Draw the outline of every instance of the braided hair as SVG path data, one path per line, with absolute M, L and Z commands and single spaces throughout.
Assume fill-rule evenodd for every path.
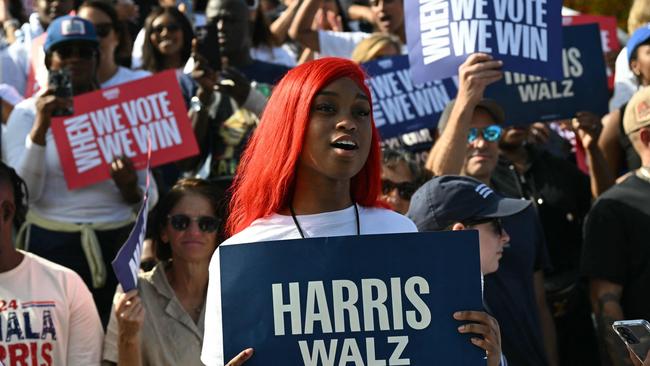
M 8 183 L 12 189 L 15 208 L 15 212 L 13 220 L 14 227 L 18 230 L 25 220 L 26 214 L 28 209 L 27 205 L 28 195 L 26 184 L 22 178 L 18 175 L 14 169 L 2 162 L 0 162 L 0 183 Z

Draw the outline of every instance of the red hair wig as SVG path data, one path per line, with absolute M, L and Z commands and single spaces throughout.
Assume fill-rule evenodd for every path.
M 303 64 L 289 71 L 274 89 L 264 111 L 260 122 L 242 156 L 233 185 L 230 206 L 230 213 L 226 226 L 226 235 L 233 235 L 243 230 L 255 220 L 275 213 L 287 206 L 293 193 L 296 165 L 300 155 L 309 121 L 312 102 L 319 91 L 335 80 L 346 77 L 352 79 L 370 99 L 371 94 L 365 82 L 365 73 L 358 65 L 349 60 L 338 58 L 324 58 Z M 370 152 L 364 166 L 351 180 L 350 190 L 354 201 L 363 206 L 385 207 L 378 199 L 381 190 L 380 169 L 380 154 L 379 135 L 371 115 L 372 133 Z

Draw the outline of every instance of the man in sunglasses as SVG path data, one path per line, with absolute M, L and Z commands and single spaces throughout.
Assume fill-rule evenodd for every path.
M 502 349 L 508 357 L 509 365 L 541 366 L 546 365 L 557 365 L 557 348 L 554 323 L 546 302 L 544 287 L 544 269 L 550 267 L 542 228 L 533 205 L 518 213 L 503 219 L 503 224 L 510 237 L 510 245 L 500 262 L 500 269 L 485 278 L 485 301 L 501 327 Z M 493 175 L 499 162 L 499 141 L 503 135 L 504 111 L 496 102 L 482 98 L 485 88 L 502 77 L 501 62 L 486 54 L 477 53 L 469 56 L 459 68 L 459 90 L 456 99 L 445 108 L 438 125 L 440 136 L 430 152 L 426 167 L 435 175 L 460 174 L 475 178 L 500 193 L 492 184 Z

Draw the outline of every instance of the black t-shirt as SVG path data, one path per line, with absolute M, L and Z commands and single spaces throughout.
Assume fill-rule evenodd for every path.
M 542 228 L 534 208 L 531 206 L 521 213 L 502 219 L 506 231 L 510 237 L 510 246 L 506 248 L 500 262 L 498 271 L 484 277 L 485 283 L 484 298 L 491 314 L 498 320 L 501 332 L 503 354 L 507 357 L 509 366 L 543 366 L 547 364 L 536 301 L 533 280 L 534 273 L 549 266 Z
M 580 171 L 574 164 L 556 157 L 544 150 L 540 150 L 527 146 L 531 164 L 529 168 L 523 175 L 519 175 L 511 163 L 502 159 L 497 166 L 492 176 L 491 186 L 498 192 L 508 197 L 531 199 L 537 209 L 542 225 L 553 270 L 547 273 L 547 277 L 568 273 L 573 274 L 567 278 L 577 278 L 582 244 L 582 232 L 583 220 L 590 207 L 591 201 L 591 195 L 589 177 Z
M 585 243 L 581 266 L 582 274 L 589 278 L 606 280 L 623 286 L 622 305 L 625 317 L 631 319 L 650 319 L 650 183 L 636 176 L 631 176 L 623 182 L 613 187 L 602 195 L 595 203 L 586 221 L 585 228 Z

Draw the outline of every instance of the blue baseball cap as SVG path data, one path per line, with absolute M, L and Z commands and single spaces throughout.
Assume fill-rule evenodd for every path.
M 650 23 L 637 29 L 632 35 L 628 41 L 627 46 L 626 44 L 627 50 L 628 62 L 630 62 L 632 53 L 643 43 L 650 39 Z
M 407 215 L 416 225 L 419 231 L 434 231 L 445 230 L 454 223 L 472 221 L 483 219 L 507 217 L 522 211 L 530 205 L 530 201 L 518 199 L 505 198 L 494 192 L 491 188 L 474 178 L 463 176 L 446 175 L 433 178 L 418 189 L 412 197 Z
M 58 17 L 51 23 L 47 29 L 47 36 L 44 45 L 44 49 L 45 53 L 49 53 L 53 48 L 61 44 L 75 41 L 80 42 L 87 42 L 97 47 L 99 43 L 94 27 L 92 23 L 80 17 L 67 15 L 67 16 Z

